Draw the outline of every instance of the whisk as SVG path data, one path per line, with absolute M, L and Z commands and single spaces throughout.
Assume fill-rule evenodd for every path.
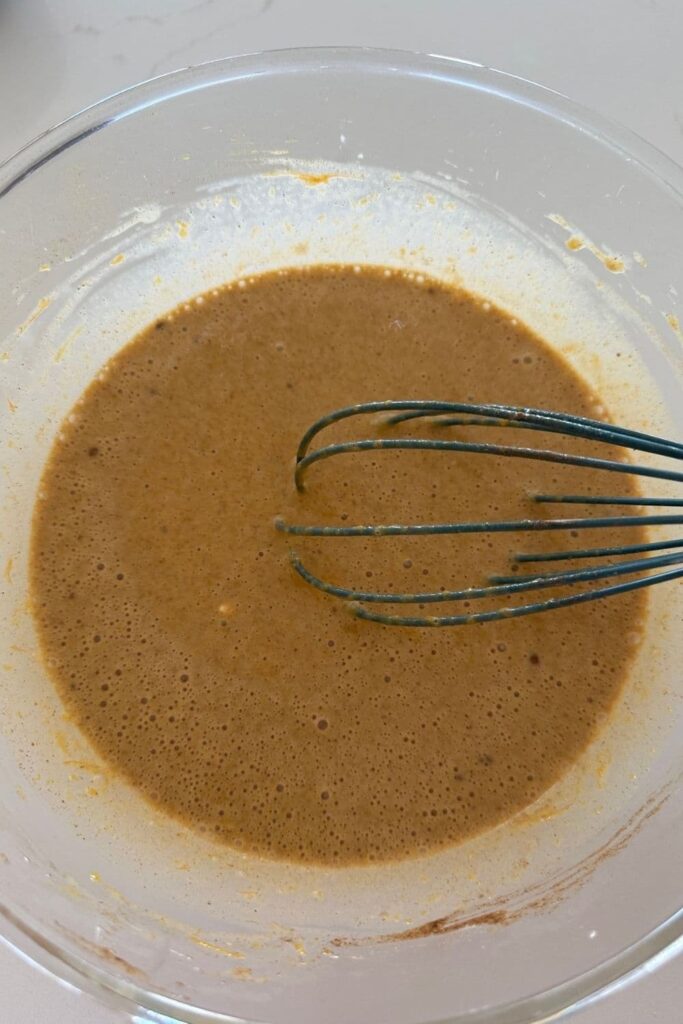
M 553 563 L 569 560 L 595 560 L 589 567 L 490 577 L 486 586 L 418 593 L 369 591 L 338 586 L 317 577 L 304 565 L 296 551 L 290 551 L 291 565 L 305 582 L 332 597 L 348 602 L 356 617 L 391 626 L 434 627 L 455 626 L 518 617 L 610 597 L 683 577 L 683 538 L 628 545 L 513 554 L 515 566 L 532 563 Z M 376 437 L 330 444 L 311 450 L 312 441 L 326 428 L 348 418 L 387 413 L 385 424 L 393 428 L 404 422 L 429 418 L 441 428 L 463 426 L 519 428 L 580 438 L 679 460 L 683 459 L 683 444 L 601 421 L 555 411 L 505 405 L 431 401 L 403 400 L 368 402 L 341 408 L 315 421 L 303 435 L 297 452 L 294 479 L 297 490 L 303 492 L 305 476 L 316 462 L 347 454 L 393 450 L 460 452 L 538 460 L 683 483 L 683 472 L 541 448 L 427 437 Z M 588 517 L 409 524 L 368 524 L 327 526 L 291 524 L 278 517 L 275 522 L 277 530 L 295 537 L 368 537 L 422 535 L 509 533 L 683 524 L 683 514 L 645 514 Z M 400 615 L 374 610 L 373 605 L 421 605 L 464 602 L 519 594 L 579 584 L 598 584 L 571 594 L 477 612 L 443 615 Z M 534 494 L 533 501 L 546 504 L 683 508 L 683 499 L 571 494 Z M 623 576 L 632 578 L 603 586 L 601 581 Z M 651 571 L 673 565 L 680 566 L 655 574 Z M 639 555 L 615 562 L 611 559 Z

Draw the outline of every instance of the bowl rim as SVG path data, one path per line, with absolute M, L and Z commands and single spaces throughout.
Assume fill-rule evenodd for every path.
M 305 72 L 356 71 L 440 78 L 446 82 L 481 92 L 494 92 L 505 99 L 542 112 L 591 137 L 633 164 L 683 205 L 683 167 L 633 131 L 551 89 L 517 75 L 458 57 L 385 48 L 348 46 L 277 48 L 237 55 L 185 67 L 143 81 L 102 98 L 41 133 L 0 164 L 0 200 L 46 164 L 100 130 L 178 96 L 257 75 Z M 630 946 L 597 965 L 553 987 L 512 1002 L 433 1021 L 424 1024 L 538 1024 L 559 1020 L 674 958 L 683 948 L 683 907 Z M 27 917 L 19 914 L 2 902 L 0 906 L 0 939 L 21 956 L 78 989 L 90 993 L 105 1002 L 136 1015 L 135 1020 L 161 1020 L 171 1024 L 264 1024 L 255 1020 L 207 1010 L 185 1004 L 118 977 L 61 948 L 41 933 Z

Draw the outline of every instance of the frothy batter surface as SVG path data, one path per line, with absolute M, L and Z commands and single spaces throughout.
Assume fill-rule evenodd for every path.
M 104 758 L 158 806 L 235 847 L 289 860 L 340 864 L 399 858 L 453 844 L 501 821 L 536 798 L 576 760 L 613 704 L 627 672 L 646 599 L 640 593 L 518 620 L 441 630 L 391 628 L 354 620 L 341 604 L 299 582 L 288 563 L 289 539 L 274 532 L 273 517 L 320 523 L 409 522 L 538 516 L 527 494 L 536 491 L 615 493 L 608 474 L 517 460 L 439 453 L 374 452 L 337 458 L 310 468 L 305 495 L 294 494 L 292 462 L 301 434 L 315 418 L 342 405 L 378 399 L 413 398 L 515 403 L 596 416 L 596 397 L 543 342 L 499 310 L 434 282 L 371 269 L 318 267 L 264 276 L 206 295 L 152 325 L 119 353 L 86 392 L 61 430 L 44 474 L 33 523 L 32 594 L 44 654 L 65 705 Z M 488 574 L 508 570 L 510 551 L 578 546 L 565 532 L 527 537 L 306 539 L 295 546 L 314 572 L 344 586 L 414 591 L 482 584 Z M 624 531 L 583 531 L 579 546 L 626 542 Z M 517 442 L 558 447 L 557 437 L 514 431 Z M 485 438 L 510 443 L 513 432 L 494 429 Z M 574 449 L 606 456 L 606 449 L 575 442 Z M 619 493 L 637 493 L 629 478 L 620 477 Z M 347 425 L 328 438 L 351 437 Z

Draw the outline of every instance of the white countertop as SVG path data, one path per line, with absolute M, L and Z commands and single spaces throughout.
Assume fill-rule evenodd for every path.
M 397 0 L 151 0 L 0 0 L 0 161 L 49 126 L 102 97 L 138 81 L 183 66 L 233 54 L 289 46 L 337 44 L 384 46 L 440 53 L 481 62 L 545 84 L 632 128 L 673 158 L 683 164 L 683 2 L 675 0 Z M 92 999 L 61 984 L 0 946 L 0 1021 L 12 1024 L 124 1024 L 121 1014 L 95 1005 Z M 683 1018 L 683 958 L 648 973 L 625 989 L 576 1014 L 575 1024 L 675 1024 Z

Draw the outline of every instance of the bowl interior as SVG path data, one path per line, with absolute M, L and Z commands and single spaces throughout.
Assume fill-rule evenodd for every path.
M 159 313 L 225 281 L 284 266 L 324 261 L 402 266 L 464 285 L 506 307 L 545 336 L 600 393 L 615 422 L 677 438 L 683 433 L 682 367 L 676 272 L 683 217 L 679 173 L 647 148 L 543 90 L 495 72 L 443 59 L 388 53 L 334 50 L 288 52 L 219 62 L 159 79 L 106 101 L 39 140 L 0 170 L 0 266 L 9 285 L 1 311 L 2 467 L 0 694 L 1 709 L 0 880 L 7 936 L 54 969 L 122 1000 L 184 1020 L 320 1021 L 391 1022 L 540 1020 L 624 976 L 677 939 L 683 800 L 680 789 L 682 589 L 676 584 L 650 592 L 648 625 L 621 705 L 578 765 L 533 807 L 491 832 L 445 853 L 394 866 L 331 871 L 282 866 L 231 853 L 162 818 L 108 771 L 62 711 L 41 664 L 27 599 L 27 559 L 31 512 L 44 460 L 64 415 L 107 358 Z

